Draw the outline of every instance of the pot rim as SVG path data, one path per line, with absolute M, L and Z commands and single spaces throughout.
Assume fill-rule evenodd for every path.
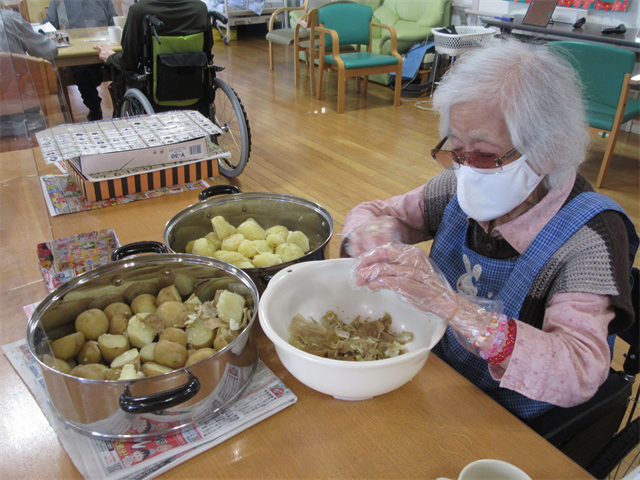
M 188 374 L 191 367 L 204 361 L 210 361 L 225 354 L 248 335 L 250 335 L 258 314 L 259 300 L 258 290 L 253 280 L 243 270 L 228 263 L 210 257 L 181 253 L 164 253 L 162 254 L 150 254 L 126 258 L 103 265 L 75 277 L 48 294 L 38 305 L 28 320 L 26 332 L 27 345 L 31 354 L 36 360 L 41 368 L 45 368 L 49 371 L 72 378 L 82 384 L 101 384 L 107 381 L 109 385 L 123 384 L 180 374 Z M 38 327 L 43 314 L 51 307 L 54 302 L 62 300 L 66 294 L 98 277 L 103 274 L 123 269 L 136 267 L 153 263 L 172 264 L 183 264 L 187 263 L 215 267 L 238 278 L 250 289 L 254 302 L 252 318 L 236 339 L 214 354 L 195 363 L 160 375 L 136 379 L 124 380 L 103 380 L 87 379 L 66 374 L 47 365 L 39 358 L 32 341 L 35 331 Z

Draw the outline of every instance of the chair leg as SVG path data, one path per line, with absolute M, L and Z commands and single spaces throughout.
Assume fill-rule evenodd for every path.
M 359 93 L 361 92 L 361 86 L 362 78 L 361 76 L 357 76 L 356 79 L 356 92 Z
M 338 102 L 337 113 L 340 114 L 344 113 L 345 95 L 345 89 L 346 77 L 344 69 L 338 69 Z
M 309 73 L 310 81 L 310 88 L 312 97 L 316 97 L 316 92 L 314 92 L 315 78 L 315 54 L 311 52 L 310 57 Z
M 300 82 L 300 68 L 298 59 L 299 57 L 299 48 L 297 39 L 295 39 L 294 42 L 294 55 L 295 53 L 294 62 L 294 82 L 296 86 L 299 86 Z
M 400 67 L 396 73 L 396 79 L 394 97 L 394 106 L 398 107 L 401 103 L 402 78 L 402 69 L 400 65 Z
M 322 85 L 324 69 L 324 62 L 322 58 L 320 58 L 319 63 L 318 75 L 317 88 L 316 96 L 318 100 L 321 100 L 322 94 Z
M 270 70 L 274 70 L 274 62 L 273 43 L 271 42 L 269 42 L 269 56 L 270 66 Z
M 368 82 L 369 76 L 367 75 L 363 77 L 363 82 L 362 91 L 363 95 L 367 95 L 368 86 Z

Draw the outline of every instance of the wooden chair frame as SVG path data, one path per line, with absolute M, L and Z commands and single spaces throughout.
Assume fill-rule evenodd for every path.
M 346 69 L 344 62 L 340 57 L 340 47 L 338 34 L 335 30 L 327 29 L 322 23 L 314 29 L 320 34 L 319 66 L 317 88 L 317 99 L 321 100 L 322 90 L 323 73 L 325 66 L 324 60 L 326 43 L 324 34 L 330 34 L 332 39 L 332 56 L 337 65 L 325 64 L 328 71 L 338 70 L 338 114 L 344 113 L 346 80 L 351 77 L 356 77 L 356 91 L 361 92 L 361 81 L 363 81 L 362 92 L 366 96 L 368 83 L 368 76 L 373 74 L 395 72 L 397 80 L 402 78 L 402 58 L 397 49 L 397 35 L 394 27 L 370 22 L 370 39 L 366 51 L 371 54 L 372 44 L 371 40 L 373 28 L 381 28 L 389 30 L 391 35 L 391 54 L 398 59 L 397 65 L 392 68 L 385 66 L 367 67 L 351 69 Z M 394 93 L 394 106 L 398 107 L 401 103 L 401 95 L 402 81 L 396 81 Z M 310 36 L 310 50 L 314 51 L 314 38 Z M 361 44 L 356 51 L 361 51 Z
M 270 18 L 268 26 L 268 32 L 272 32 L 276 18 L 280 13 L 293 11 L 306 10 L 307 6 L 307 0 L 304 0 L 303 6 L 297 7 L 284 7 L 280 8 L 273 12 Z M 274 71 L 274 59 L 273 42 L 269 40 L 269 55 L 270 69 Z M 298 34 L 297 30 L 299 30 L 299 25 L 296 25 L 296 35 Z
M 608 141 L 604 156 L 596 183 L 596 188 L 601 188 L 607 175 L 617 140 L 623 120 L 624 113 L 629 99 L 630 85 L 640 85 L 640 75 L 631 78 L 631 74 L 627 73 L 624 79 L 615 117 L 611 131 L 590 127 L 591 134 L 598 137 L 603 138 L 608 136 Z

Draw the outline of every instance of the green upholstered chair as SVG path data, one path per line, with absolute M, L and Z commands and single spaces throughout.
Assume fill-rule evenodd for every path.
M 286 46 L 290 45 L 294 40 L 295 30 L 297 26 L 296 21 L 300 16 L 291 17 L 290 28 L 275 28 L 275 23 L 277 16 L 286 11 L 289 15 L 294 12 L 300 12 L 301 16 L 306 10 L 308 0 L 305 0 L 302 6 L 298 7 L 286 7 L 280 8 L 273 12 L 270 18 L 268 26 L 268 31 L 266 38 L 269 42 L 269 53 L 270 69 L 274 71 L 274 56 L 273 45 L 274 43 Z M 308 29 L 301 29 L 297 34 L 302 38 L 306 38 L 309 34 Z
M 402 73 L 402 58 L 398 52 L 396 34 L 394 27 L 375 24 L 372 21 L 373 12 L 370 6 L 350 3 L 327 4 L 322 9 L 318 9 L 318 21 L 319 25 L 316 29 L 320 36 L 319 66 L 317 96 L 321 100 L 322 89 L 323 71 L 325 67 L 338 72 L 338 105 L 337 109 L 339 114 L 344 112 L 346 79 L 350 77 L 357 77 L 357 91 L 360 91 L 361 76 L 363 79 L 362 93 L 366 94 L 369 75 L 373 74 L 395 72 L 399 79 Z M 372 42 L 372 31 L 375 27 L 389 29 L 391 38 L 391 54 L 387 55 L 371 52 Z M 397 82 L 394 97 L 394 106 L 400 106 L 401 82 Z M 344 45 L 356 45 L 357 51 L 353 52 L 341 53 L 340 48 Z M 311 48 L 313 51 L 315 39 L 311 36 Z M 362 52 L 362 46 L 366 46 L 366 51 Z
M 395 27 L 397 35 L 397 48 L 399 53 L 403 54 L 409 51 L 412 46 L 430 37 L 432 28 L 450 25 L 451 7 L 451 0 L 385 0 L 381 6 L 374 10 L 373 21 L 376 23 Z M 390 38 L 387 30 L 374 29 L 373 36 L 372 53 L 390 54 Z M 385 85 L 389 85 L 389 74 L 374 75 L 370 80 Z
M 566 57 L 578 72 L 583 84 L 589 124 L 592 134 L 601 137 L 609 137 L 596 185 L 599 189 L 602 185 L 608 170 L 621 124 L 640 117 L 640 100 L 629 98 L 630 85 L 640 85 L 640 76 L 631 78 L 634 67 L 635 53 L 620 48 L 603 44 L 566 41 L 549 42 L 549 50 Z

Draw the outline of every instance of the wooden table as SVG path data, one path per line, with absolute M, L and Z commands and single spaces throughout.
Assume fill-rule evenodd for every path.
M 365 401 L 340 401 L 314 391 L 298 382 L 281 364 L 270 341 L 258 328 L 260 355 L 265 364 L 299 397 L 297 403 L 232 438 L 165 473 L 161 478 L 290 479 L 432 479 L 443 476 L 455 479 L 464 465 L 481 458 L 495 458 L 516 464 L 534 479 L 590 479 L 586 472 L 434 355 L 412 381 L 391 393 Z M 4 344 L 24 339 L 27 321 L 21 307 L 44 298 L 46 292 L 35 260 L 34 245 L 39 242 L 107 227 L 114 228 L 122 244 L 145 239 L 162 241 L 164 224 L 179 211 L 197 201 L 197 190 L 88 212 L 48 217 L 37 175 L 57 172 L 42 162 L 36 148 L 35 155 L 29 150 L 0 154 L 0 191 L 1 249 L 4 267 L 0 274 L 1 282 L 2 340 Z M 0 414 L 3 436 L 0 448 L 0 478 L 82 479 L 62 447 L 37 404 L 3 355 L 0 361 Z M 333 239 L 329 252 L 330 256 L 337 257 L 337 238 Z M 227 179 L 219 177 L 210 181 L 214 183 L 228 183 Z
M 58 55 L 55 60 L 55 64 L 58 69 L 60 82 L 70 117 L 70 123 L 74 122 L 72 110 L 71 111 L 68 91 L 68 86 L 73 84 L 73 75 L 67 67 L 82 65 L 98 64 L 102 63 L 98 56 L 99 51 L 93 48 L 100 44 L 107 44 L 116 52 L 122 51 L 121 46 L 109 44 L 108 27 L 104 27 L 97 27 L 65 30 L 64 32 L 68 33 L 71 45 L 68 47 L 60 47 L 58 50 Z M 97 40 L 95 41 L 84 41 L 86 40 Z

